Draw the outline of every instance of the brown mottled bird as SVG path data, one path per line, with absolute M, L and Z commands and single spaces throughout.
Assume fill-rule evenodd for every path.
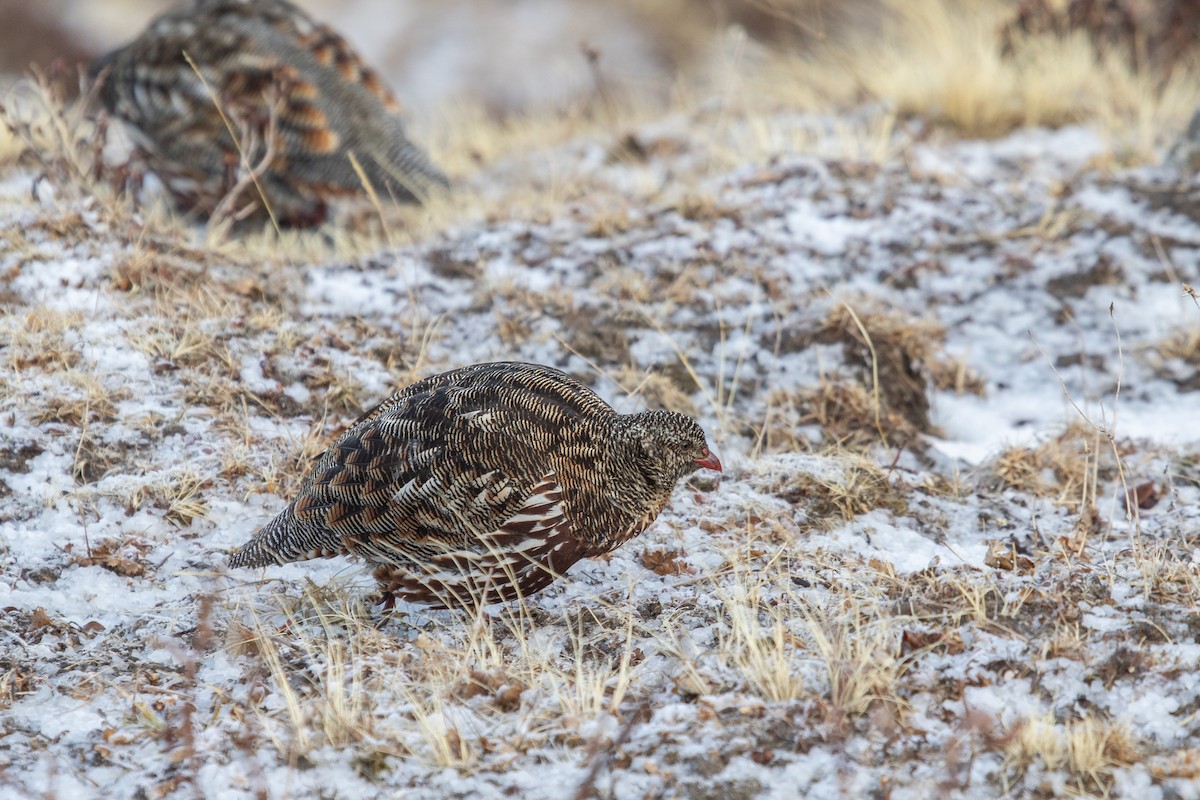
M 470 607 L 527 596 L 545 587 L 580 559 L 609 552 L 649 527 L 664 507 L 678 481 L 700 467 L 722 470 L 695 420 L 667 410 L 620 415 L 589 389 L 557 369 L 531 364 L 500 362 L 472 365 L 427 378 L 400 390 L 362 417 L 320 457 L 295 500 L 229 559 L 232 567 L 251 567 L 355 553 L 378 566 L 374 573 L 389 607 L 396 598 L 442 607 Z
M 325 219 L 327 199 L 365 191 L 354 161 L 379 196 L 417 202 L 449 184 L 445 176 L 406 136 L 396 99 L 342 37 L 285 0 L 191 0 L 155 19 L 135 41 L 93 62 L 90 73 L 102 82 L 98 95 L 105 108 L 128 124 L 151 169 L 158 173 L 180 207 L 208 216 L 236 185 L 243 216 L 262 211 L 259 189 L 279 221 L 295 225 L 312 225 Z

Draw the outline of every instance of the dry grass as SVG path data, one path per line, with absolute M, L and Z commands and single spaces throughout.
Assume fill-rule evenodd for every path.
M 1003 485 L 1034 496 L 1045 497 L 1075 513 L 1079 513 L 1097 503 L 1097 488 L 1120 478 L 1116 454 L 1123 459 L 1135 453 L 1133 443 L 1118 440 L 1115 452 L 1101 432 L 1083 422 L 1073 422 L 1057 435 L 1034 447 L 1011 448 L 998 455 L 991 463 L 990 472 Z
M 1097 792 L 1105 794 L 1111 789 L 1113 769 L 1135 763 L 1140 756 L 1139 747 L 1126 726 L 1108 720 L 1092 717 L 1060 724 L 1055 721 L 1053 713 L 1024 719 L 1015 726 L 1007 748 L 1006 759 L 1009 767 L 1020 773 L 1037 763 L 1049 770 L 1065 770 L 1072 776 L 1075 790 L 1083 794 Z
M 716 3 L 697 10 L 679 0 L 652 4 L 631 0 L 626 4 L 660 34 L 680 71 L 672 92 L 605 89 L 567 108 L 499 118 L 479 104 L 450 107 L 418 137 L 431 145 L 431 155 L 459 184 L 453 197 L 435 199 L 426 208 L 383 208 L 316 233 L 268 230 L 243 236 L 239 246 L 253 259 L 265 256 L 299 262 L 335 254 L 354 255 L 430 238 L 466 220 L 499 218 L 547 219 L 567 204 L 596 192 L 583 176 L 545 162 L 536 170 L 526 157 L 581 138 L 606 142 L 616 155 L 644 121 L 661 118 L 665 107 L 694 116 L 710 142 L 698 176 L 716 165 L 743 165 L 782 152 L 813 152 L 837 143 L 827 156 L 879 163 L 894 154 L 895 114 L 874 115 L 844 126 L 831 137 L 797 126 L 781 126 L 773 119 L 776 108 L 823 110 L 860 104 L 864 97 L 888 100 L 899 114 L 932 120 L 971 135 L 997 135 L 1020 125 L 1093 121 L 1109 132 L 1119 155 L 1145 158 L 1164 133 L 1181 129 L 1200 98 L 1200 84 L 1191 70 L 1174 69 L 1168 77 L 1137 71 L 1117 57 L 1098 59 L 1086 37 L 1044 37 L 1024 43 L 1015 58 L 1002 56 L 996 32 L 1011 6 L 994 0 L 965 4 L 942 0 L 884 3 L 884 15 L 867 2 L 846 6 L 815 0 Z M 67 104 L 51 79 L 38 76 L 5 103 L 6 150 L 37 158 L 46 172 L 90 195 L 110 198 L 95 142 L 102 141 L 78 104 Z M 522 180 L 503 180 L 503 191 L 479 192 L 466 177 L 482 172 L 500 174 L 522 169 Z M 714 26 L 732 22 L 749 25 L 752 32 L 770 40 L 769 46 L 714 34 Z M 725 102 L 715 119 L 705 105 L 714 94 Z M 153 216 L 161 226 L 174 227 L 179 221 Z
M 180 367 L 199 367 L 210 364 L 228 374 L 236 369 L 230 351 L 220 340 L 221 334 L 215 330 L 213 325 L 204 325 L 201 321 L 186 317 L 170 323 L 170 317 L 163 317 L 159 325 L 134 333 L 130 338 L 130 345 L 150 358 L 158 369 L 176 369 Z
M 508 219 L 549 220 L 566 205 L 582 201 L 599 206 L 597 188 L 566 159 L 530 160 L 529 153 L 548 153 L 568 143 L 589 139 L 632 163 L 682 145 L 641 135 L 641 125 L 672 111 L 691 117 L 703 143 L 698 154 L 688 142 L 676 156 L 693 149 L 680 189 L 715 168 L 758 163 L 781 152 L 817 152 L 825 156 L 878 164 L 896 155 L 896 115 L 921 117 L 969 135 L 997 135 L 1026 124 L 1056 125 L 1089 120 L 1108 132 L 1118 158 L 1146 159 L 1165 133 L 1181 129 L 1200 99 L 1200 82 L 1191 70 L 1175 69 L 1167 76 L 1139 72 L 1117 57 L 1098 59 L 1086 37 L 1042 38 L 1025 43 L 1014 58 L 1001 55 L 996 32 L 1010 6 L 994 0 L 965 4 L 942 0 L 887 2 L 882 15 L 866 1 L 846 8 L 818 0 L 725 3 L 683 13 L 683 3 L 650 4 L 629 0 L 633 11 L 674 44 L 666 47 L 681 70 L 670 92 L 605 88 L 569 107 L 501 118 L 477 104 L 449 107 L 418 136 L 456 183 L 455 195 L 434 199 L 424 207 L 361 209 L 318 231 L 244 231 L 233 245 L 243 257 L 298 262 L 374 252 L 382 247 L 424 242 L 469 220 Z M 113 199 L 95 143 L 99 138 L 79 104 L 65 104 L 49 79 L 37 78 L 5 105 L 9 145 L 38 160 L 56 182 L 76 187 L 84 194 Z M 895 111 L 838 122 L 832 135 L 777 121 L 778 109 L 823 111 L 860 105 L 865 97 L 887 100 Z M 739 20 L 772 41 L 766 46 L 744 38 L 714 35 L 713 24 Z M 180 222 L 155 211 L 139 223 L 158 229 L 179 229 Z M 661 191 L 659 180 L 648 180 L 640 194 L 650 197 Z M 470 176 L 490 174 L 487 190 Z M 228 248 L 219 236 L 209 246 Z M 106 199 L 105 208 L 124 207 Z
M 686 639 L 665 639 L 661 644 L 677 660 L 675 686 L 685 694 L 715 694 L 737 688 L 772 705 L 817 702 L 822 720 L 832 726 L 838 738 L 855 728 L 858 720 L 881 711 L 890 719 L 900 715 L 906 705 L 900 683 L 908 662 L 900 655 L 901 631 L 911 621 L 882 605 L 881 583 L 866 580 L 858 587 L 811 594 L 799 588 L 791 556 L 784 550 L 771 555 L 756 550 L 730 554 L 728 565 L 719 578 L 713 576 L 711 594 L 717 602 L 717 633 L 713 647 L 698 649 Z M 674 631 L 679 625 L 672 618 L 663 631 Z
M 848 302 L 837 305 L 813 330 L 794 335 L 788 349 L 798 349 L 814 344 L 841 345 L 845 367 L 825 374 L 817 384 L 793 391 L 775 390 L 767 397 L 768 410 L 758 430 L 759 446 L 768 453 L 810 449 L 811 444 L 801 432 L 805 426 L 818 426 L 824 442 L 837 448 L 865 451 L 877 445 L 899 448 L 922 447 L 923 434 L 934 433 L 929 417 L 929 394 L 936 389 L 983 395 L 983 381 L 959 360 L 943 351 L 944 329 L 933 321 L 867 305 L 857 308 Z
M 887 570 L 859 569 L 856 586 L 811 592 L 799 588 L 788 555 L 744 552 L 730 556 L 730 568 L 712 579 L 715 640 L 702 650 L 675 636 L 680 612 L 694 617 L 700 610 L 665 611 L 664 623 L 648 631 L 636 613 L 603 602 L 556 617 L 520 602 L 495 614 L 422 624 L 414 639 L 397 649 L 393 633 L 376 630 L 350 585 L 310 586 L 296 599 L 277 597 L 234 626 L 228 644 L 242 654 L 250 691 L 244 736 L 271 743 L 282 759 L 299 764 L 328 746 L 352 746 L 369 755 L 360 767 L 378 779 L 406 759 L 467 775 L 504 753 L 515 759 L 545 747 L 584 749 L 590 738 L 583 732 L 606 718 L 636 724 L 644 674 L 635 670 L 649 641 L 673 675 L 676 692 L 709 704 L 729 690 L 743 692 L 736 708 L 748 721 L 773 714 L 754 705 L 756 697 L 767 709 L 804 708 L 808 717 L 788 733 L 790 741 L 842 741 L 871 730 L 906 737 L 911 692 L 962 692 L 962 686 L 924 687 L 930 676 L 909 674 L 930 652 L 962 653 L 965 632 L 977 628 L 1013 635 L 1005 626 L 1028 615 L 1006 586 L 966 570 L 937 585 Z M 1143 760 L 1147 752 L 1124 725 L 1095 716 L 1063 722 L 1044 714 L 982 731 L 976 746 L 1003 757 L 1001 780 L 1020 787 L 1032 768 L 1065 774 L 1074 792 L 1103 792 L 1111 788 L 1114 769 Z M 1091 642 L 1076 624 L 1062 623 L 1044 656 L 1083 660 Z M 923 621 L 898 609 L 888 598 L 897 591 L 930 591 L 945 610 Z M 838 565 L 810 553 L 821 570 Z M 597 741 L 625 740 L 615 729 Z M 1173 763 L 1160 768 L 1178 774 L 1186 768 Z M 161 711 L 145 724 L 162 726 Z
M 1156 351 L 1163 359 L 1177 359 L 1194 363 L 1200 356 L 1200 327 L 1195 327 L 1189 330 L 1180 331 L 1166 338 L 1157 346 Z
M 101 171 L 101 155 L 106 135 L 88 119 L 84 101 L 67 101 L 66 79 L 61 76 L 51 77 L 36 71 L 24 81 L 17 84 L 0 105 L 0 119 L 9 138 L 6 148 L 17 151 L 18 157 L 30 160 L 58 186 L 105 194 L 98 179 Z
M 916 3 L 896 3 L 882 41 L 890 43 L 872 53 L 858 51 L 856 75 L 872 94 L 895 101 L 900 112 L 931 118 L 973 135 L 996 135 L 1024 125 L 1057 125 L 1086 120 L 1099 121 L 1116 139 L 1136 152 L 1150 154 L 1156 129 L 1180 129 L 1196 105 L 1198 87 L 1194 79 L 1173 77 L 1164 87 L 1156 86 L 1157 76 L 1138 72 L 1120 58 L 1098 57 L 1091 43 L 1082 35 L 1059 39 L 1032 40 L 1019 46 L 1016 58 L 1002 57 L 995 33 L 1011 7 L 1002 3 L 979 2 L 966 6 L 941 0 Z
M 14 370 L 22 370 L 32 367 L 41 367 L 50 371 L 59 372 L 78 367 L 82 358 L 80 351 L 79 334 L 84 322 L 84 315 L 77 311 L 63 312 L 44 307 L 27 310 L 24 314 L 7 314 L 0 318 L 0 336 L 8 342 L 3 352 L 9 367 Z
M 611 208 L 611 204 L 600 202 L 606 193 L 579 170 L 574 158 L 564 154 L 583 140 L 601 144 L 619 157 L 621 140 L 643 123 L 658 118 L 663 109 L 662 100 L 636 94 L 611 94 L 603 105 L 586 98 L 567 108 L 541 110 L 518 116 L 498 117 L 476 104 L 447 107 L 421 140 L 431 143 L 430 157 L 454 179 L 454 194 L 432 198 L 420 208 L 387 209 L 385 215 L 394 246 L 425 242 L 466 223 L 504 219 L 550 222 L 567 207 L 581 202 L 598 209 Z M 646 182 L 646 195 L 656 191 L 655 181 Z M 543 158 L 533 159 L 533 153 L 541 153 Z
M 0 165 L 7 164 L 15 160 L 24 151 L 24 146 L 13 130 L 6 124 L 0 124 Z
M 814 335 L 815 342 L 841 344 L 844 350 L 846 363 L 862 370 L 872 397 L 872 414 L 881 442 L 888 444 L 888 430 L 907 431 L 910 439 L 914 434 L 932 432 L 929 416 L 930 365 L 937 363 L 939 374 L 962 375 L 955 382 L 967 386 L 969 373 L 960 363 L 945 354 L 941 346 L 945 338 L 945 328 L 927 318 L 919 318 L 884 309 L 856 308 L 848 302 L 842 302 L 831 311 Z M 899 421 L 887 426 L 883 425 L 883 414 Z M 973 377 L 969 383 L 978 391 L 979 380 Z
M 61 377 L 64 392 L 42 399 L 41 406 L 32 416 L 37 424 L 56 422 L 78 428 L 84 427 L 91 422 L 111 422 L 117 418 L 117 403 L 132 398 L 132 392 L 127 387 L 109 390 L 95 374 L 72 368 Z
M 1152 158 L 1168 136 L 1182 129 L 1200 99 L 1200 82 L 1191 70 L 1175 69 L 1165 74 L 1150 68 L 1137 69 L 1117 55 L 1099 57 L 1085 34 L 1067 38 L 1039 37 L 1020 44 L 1015 55 L 1003 55 L 997 33 L 1001 22 L 1011 15 L 1011 5 L 995 0 L 967 3 L 938 0 L 882 3 L 882 11 L 871 3 L 841 4 L 785 1 L 749 4 L 775 22 L 774 29 L 801 33 L 774 38 L 769 47 L 733 32 L 719 37 L 706 32 L 706 44 L 692 48 L 712 53 L 705 68 L 682 73 L 671 96 L 674 108 L 693 117 L 702 135 L 706 168 L 760 163 L 781 152 L 813 153 L 829 158 L 879 164 L 897 154 L 896 116 L 921 118 L 968 136 L 999 136 L 1023 125 L 1057 126 L 1078 122 L 1095 123 L 1107 134 L 1118 161 Z M 860 105 L 864 100 L 883 100 L 893 111 L 837 121 L 832 134 L 784 122 L 775 115 L 778 109 L 817 111 Z M 608 117 L 610 132 L 635 124 L 638 114 L 627 115 L 619 103 Z M 641 149 L 641 139 L 633 135 L 634 150 Z M 658 12 L 667 14 L 675 4 L 668 3 Z
M 531 696 L 549 704 L 528 721 L 525 744 L 515 741 L 504 745 L 521 750 L 554 739 L 580 741 L 578 730 L 598 718 L 623 713 L 634 655 L 634 619 L 627 613 L 605 620 L 587 612 L 566 614 L 552 626 L 560 638 L 532 640 L 535 630 L 521 602 L 493 616 L 455 619 L 418 634 L 406 649 L 396 649 L 394 634 L 376 630 L 360 604 L 342 587 L 310 587 L 299 600 L 278 599 L 278 610 L 255 611 L 234 646 L 259 660 L 262 680 L 255 713 L 282 756 L 293 759 L 327 745 L 360 745 L 391 756 L 415 758 L 436 767 L 467 769 L 486 751 L 497 747 L 480 730 L 490 718 L 528 715 L 524 697 Z
M 733 41 L 718 50 L 717 81 L 682 74 L 666 107 L 656 94 L 605 93 L 603 103 L 592 97 L 571 108 L 499 119 L 476 106 L 449 108 L 423 140 L 433 142 L 433 159 L 454 176 L 490 175 L 487 192 L 471 180 L 459 181 L 454 196 L 435 199 L 424 208 L 389 210 L 383 225 L 392 244 L 420 243 L 472 220 L 519 219 L 545 223 L 572 205 L 585 204 L 594 209 L 592 234 L 607 235 L 628 223 L 622 209 L 629 197 L 609 197 L 566 159 L 548 158 L 536 163 L 527 156 L 584 141 L 601 144 L 614 160 L 636 164 L 651 157 L 672 163 L 678 185 L 671 190 L 686 198 L 690 184 L 714 170 L 760 163 L 780 153 L 805 152 L 877 165 L 895 156 L 904 139 L 896 135 L 897 114 L 928 119 L 968 135 L 998 135 L 1022 124 L 1098 123 L 1109 135 L 1118 158 L 1146 159 L 1162 141 L 1162 132 L 1180 130 L 1200 98 L 1200 83 L 1178 69 L 1166 80 L 1134 71 L 1116 59 L 1098 63 L 1086 42 L 1050 40 L 1030 45 L 1018 60 L 1000 58 L 993 25 L 1005 6 L 988 2 L 966 6 L 939 0 L 895 4 L 882 31 L 867 30 L 837 38 L 817 36 L 802 53 L 788 48 L 748 57 L 755 45 Z M 864 94 L 889 101 L 895 111 L 838 120 L 833 134 L 777 121 L 777 109 L 822 111 L 861 104 Z M 698 136 L 691 142 L 642 134 L 642 125 L 669 110 L 689 117 Z M 774 18 L 796 20 L 838 15 L 818 2 L 760 4 Z M 352 233 L 332 231 L 333 252 L 355 254 L 377 248 L 382 239 L 351 226 Z M 268 233 L 261 241 L 269 248 L 302 256 L 306 242 L 317 242 L 317 252 L 328 246 L 328 237 Z M 661 192 L 660 181 L 651 175 L 635 193 L 650 199 Z M 722 101 L 715 113 L 710 109 L 714 93 Z
M 1149 352 L 1149 360 L 1156 373 L 1165 378 L 1172 381 L 1183 391 L 1193 391 L 1200 386 L 1200 370 L 1197 366 L 1200 362 L 1200 324 L 1175 331 L 1155 344 Z
M 1134 562 L 1139 572 L 1133 583 L 1147 599 L 1162 603 L 1187 602 L 1200 590 L 1200 575 L 1191 551 L 1185 548 L 1186 542 L 1137 542 L 1133 552 Z
M 679 386 L 675 381 L 657 371 L 637 369 L 631 366 L 624 366 L 612 376 L 618 386 L 627 387 L 628 394 L 632 397 L 640 397 L 649 409 L 664 409 L 695 416 L 696 408 L 690 397 Z
M 886 472 L 875 461 L 850 452 L 838 453 L 834 448 L 826 453 L 842 468 L 836 476 L 811 475 L 798 477 L 793 488 L 795 498 L 804 500 L 810 519 L 817 520 L 819 525 L 830 527 L 839 525 L 877 508 L 884 508 L 896 514 L 904 514 L 908 508 L 904 493 L 895 487 Z
M 714 650 L 698 659 L 672 635 L 669 623 L 659 633 L 645 630 L 636 612 L 604 603 L 550 617 L 521 602 L 487 615 L 426 626 L 406 648 L 396 650 L 392 634 L 377 631 L 344 586 L 309 587 L 298 600 L 277 599 L 278 609 L 255 611 L 235 647 L 259 660 L 263 682 L 254 695 L 261 728 L 269 733 L 282 757 L 293 759 L 327 745 L 353 744 L 443 767 L 466 770 L 499 745 L 520 752 L 550 743 L 578 747 L 587 741 L 581 732 L 599 720 L 636 714 L 640 678 L 635 672 L 649 641 L 671 653 L 679 684 L 712 690 L 714 670 L 731 669 L 748 692 L 773 704 L 818 697 L 826 719 L 845 732 L 879 707 L 897 716 L 905 707 L 898 687 L 906 661 L 897 655 L 904 618 L 890 615 L 871 597 L 845 595 L 819 603 L 800 596 L 780 557 L 738 567 L 714 586 L 721 621 Z M 484 731 L 514 717 L 522 720 L 523 735 L 500 745 Z M 408 723 L 395 727 L 396 710 Z

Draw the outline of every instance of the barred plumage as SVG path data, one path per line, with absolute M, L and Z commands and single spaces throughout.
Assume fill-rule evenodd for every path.
M 545 587 L 579 559 L 608 552 L 644 530 L 662 511 L 678 481 L 699 467 L 721 470 L 698 425 L 686 416 L 662 410 L 621 416 L 589 389 L 557 369 L 531 364 L 500 362 L 470 366 L 427 378 L 399 391 L 359 419 L 319 458 L 295 501 L 229 559 L 232 567 L 254 567 L 352 553 L 378 565 L 375 572 L 385 596 L 440 606 L 471 606 L 526 596 Z
M 352 154 L 376 193 L 415 202 L 448 185 L 446 177 L 407 137 L 394 96 L 339 35 L 285 0 L 191 0 L 159 17 L 132 43 L 95 61 L 90 72 L 103 81 L 98 96 L 110 112 L 128 123 L 150 166 L 161 178 L 179 206 L 208 216 L 240 180 L 248 210 L 262 211 L 257 189 L 245 180 L 245 165 L 261 169 L 257 182 L 277 218 L 292 225 L 312 224 L 324 218 L 328 198 L 362 192 L 364 185 L 351 159 Z M 221 111 L 237 131 L 236 142 Z

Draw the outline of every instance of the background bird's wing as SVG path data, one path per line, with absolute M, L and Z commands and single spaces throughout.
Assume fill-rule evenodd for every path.
M 317 63 L 336 72 L 348 83 L 359 85 L 375 96 L 387 111 L 395 114 L 400 112 L 400 107 L 394 95 L 383 82 L 377 72 L 370 68 L 343 37 L 327 25 L 318 22 L 293 6 L 289 13 L 276 13 L 264 14 L 263 21 L 308 52 Z
M 292 8 L 292 13 L 279 13 L 273 8 L 245 22 L 246 35 L 236 73 L 247 75 L 247 87 L 228 87 L 229 94 L 261 103 L 264 77 L 281 83 L 283 91 L 277 113 L 278 137 L 277 147 L 286 156 L 290 171 L 304 182 L 325 187 L 332 191 L 357 192 L 363 189 L 363 175 L 381 195 L 390 189 L 402 199 L 426 197 L 433 188 L 449 186 L 447 179 L 426 155 L 408 140 L 395 97 L 341 35 Z M 362 172 L 362 176 L 349 159 L 353 153 Z

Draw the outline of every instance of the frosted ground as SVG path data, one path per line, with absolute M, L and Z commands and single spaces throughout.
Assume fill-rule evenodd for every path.
M 503 159 L 461 179 L 463 195 L 500 200 L 431 233 L 349 251 L 309 245 L 202 244 L 203 232 L 148 222 L 89 196 L 47 165 L 7 162 L 0 173 L 0 762 L 0 797 L 584 797 L 791 798 L 1200 797 L 1200 673 L 1197 392 L 1200 387 L 1200 306 L 1185 290 L 1200 270 L 1200 205 L 1174 167 L 1118 169 L 1103 137 L 1089 128 L 1023 129 L 991 142 L 965 141 L 872 107 L 834 118 L 781 112 L 752 120 L 703 108 Z M 396 385 L 452 366 L 493 359 L 535 360 L 571 371 L 623 410 L 660 405 L 695 413 L 719 448 L 726 474 L 695 477 L 648 532 L 608 558 L 586 562 L 524 605 L 494 607 L 482 620 L 412 608 L 381 618 L 362 566 L 343 560 L 229 573 L 224 558 L 283 506 L 321 446 Z M 501 202 L 525 186 L 541 191 L 539 202 Z

